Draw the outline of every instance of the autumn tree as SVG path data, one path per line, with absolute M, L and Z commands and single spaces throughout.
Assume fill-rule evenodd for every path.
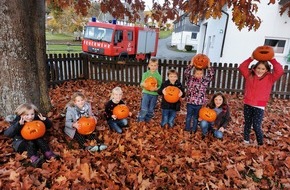
M 83 17 L 83 14 L 77 13 L 75 10 L 75 5 L 71 4 L 62 9 L 54 4 L 49 4 L 47 7 L 47 11 L 51 17 L 51 19 L 47 20 L 47 29 L 52 31 L 56 31 L 60 33 L 70 33 L 82 31 L 84 27 L 88 21 L 88 18 L 90 18 L 94 16 L 97 17 L 102 14 L 100 10 L 100 8 L 99 3 L 95 2 L 91 2 L 90 6 L 86 7 L 89 8 L 83 13 L 87 15 Z
M 0 74 L 0 104 L 1 110 L 0 115 L 5 116 L 12 113 L 17 106 L 25 102 L 32 102 L 38 106 L 41 106 L 44 110 L 48 110 L 50 107 L 47 85 L 47 81 L 45 65 L 46 58 L 45 51 L 45 4 L 44 0 L 34 1 L 10 0 L 2 0 L 0 3 L 0 20 L 1 24 L 0 31 L 0 63 L 1 67 Z
M 7 115 L 12 114 L 17 106 L 25 102 L 32 102 L 43 111 L 48 111 L 51 107 L 50 100 L 48 94 L 46 67 L 45 23 L 45 0 L 33 1 L 11 0 L 2 0 L 0 3 L 0 19 L 1 23 L 0 32 L 0 63 L 1 67 L 0 74 L 0 108 L 1 106 L 0 116 L 4 117 Z M 82 0 L 80 1 L 63 1 L 59 0 L 57 5 L 62 8 L 67 6 L 69 3 L 74 5 L 76 12 L 85 14 L 90 4 L 89 1 Z
M 72 33 L 76 31 L 82 31 L 83 28 L 87 22 L 87 19 L 84 17 L 80 15 L 76 14 L 73 8 L 69 7 L 68 9 L 65 9 L 59 17 L 52 17 L 52 19 L 47 21 L 47 29 L 51 29 L 60 33 Z
M 152 0 L 153 4 L 151 11 L 152 11 L 151 17 L 158 22 L 161 21 L 166 24 L 167 19 L 174 19 L 178 18 L 180 11 L 184 11 L 185 13 L 189 13 L 191 21 L 196 24 L 202 19 L 215 18 L 220 18 L 222 14 L 222 9 L 226 7 L 232 10 L 233 21 L 239 29 L 245 28 L 257 30 L 261 23 L 261 19 L 255 15 L 258 11 L 258 5 L 260 2 L 260 0 L 217 0 L 219 1 L 213 0 L 164 0 L 164 4 L 159 4 L 157 0 Z M 101 1 L 101 10 L 104 12 L 109 12 L 116 18 L 124 19 L 124 16 L 128 16 L 130 21 L 134 22 L 140 18 L 140 11 L 144 10 L 144 2 L 139 0 L 134 1 L 130 0 L 121 1 L 109 0 Z M 281 15 L 286 12 L 290 18 L 290 2 L 288 1 L 281 6 L 280 13 Z M 269 0 L 269 4 L 273 4 L 278 3 L 274 0 Z

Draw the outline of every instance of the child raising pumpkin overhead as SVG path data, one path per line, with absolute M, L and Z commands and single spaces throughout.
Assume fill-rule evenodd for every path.
M 110 99 L 106 104 L 105 107 L 105 117 L 110 128 L 120 134 L 124 131 L 121 129 L 128 126 L 128 121 L 127 117 L 132 115 L 125 103 L 122 99 L 123 93 L 122 89 L 119 87 L 115 87 L 112 91 Z
M 198 114 L 201 107 L 205 104 L 206 98 L 206 91 L 213 77 L 214 73 L 214 69 L 210 66 L 210 62 L 208 58 L 203 60 L 204 54 L 201 58 L 199 54 L 198 55 L 199 59 L 196 59 L 195 58 L 195 63 L 191 62 L 187 67 L 184 73 L 186 84 L 186 99 L 187 103 L 186 108 L 187 108 L 186 123 L 185 131 L 193 132 L 195 133 L 197 129 L 198 119 Z M 206 59 L 208 67 L 207 69 L 207 73 L 208 74 L 204 75 L 205 69 L 196 68 L 194 65 L 198 65 L 196 62 L 196 61 L 200 60 L 202 63 L 203 66 Z M 191 75 L 192 71 L 193 69 L 193 75 L 192 73 Z
M 263 145 L 263 139 L 262 122 L 266 105 L 269 99 L 273 84 L 283 75 L 284 71 L 280 63 L 275 59 L 273 54 L 269 50 L 269 55 L 264 53 L 268 51 L 263 50 L 262 56 L 257 52 L 255 52 L 261 48 L 257 48 L 253 53 L 252 56 L 247 59 L 239 66 L 239 70 L 242 75 L 245 79 L 244 100 L 244 118 L 245 122 L 244 129 L 244 142 L 249 145 L 250 141 L 250 133 L 252 126 L 255 132 L 258 145 Z M 253 58 L 260 60 L 265 60 L 263 61 L 259 61 L 254 65 L 252 69 L 248 69 L 250 64 L 254 59 Z M 273 72 L 271 72 L 269 62 L 273 65 Z M 264 61 L 267 59 L 268 61 Z
M 165 125 L 169 125 L 169 127 L 173 127 L 174 126 L 174 122 L 176 115 L 177 111 L 180 111 L 181 102 L 180 101 L 180 97 L 184 97 L 185 96 L 184 89 L 181 83 L 179 82 L 178 77 L 178 73 L 176 70 L 172 69 L 167 72 L 167 74 L 168 80 L 164 81 L 161 86 L 158 90 L 158 94 L 163 96 L 162 97 L 161 107 L 162 111 L 162 116 L 161 127 L 164 127 Z
M 37 167 L 41 167 L 42 163 L 47 159 L 55 158 L 59 158 L 59 156 L 53 153 L 50 148 L 47 142 L 43 137 L 46 129 L 51 128 L 52 122 L 46 117 L 39 113 L 38 108 L 34 105 L 30 103 L 24 103 L 17 107 L 15 111 L 15 117 L 13 116 L 14 120 L 10 121 L 11 125 L 6 131 L 5 129 L 4 135 L 13 138 L 12 146 L 15 151 L 21 153 L 27 151 L 28 156 L 31 160 L 32 166 Z M 38 149 L 42 152 L 45 157 L 38 155 Z M 39 127 L 44 127 L 42 129 Z M 42 134 L 37 134 L 39 132 Z
M 148 66 L 149 70 L 143 73 L 141 81 L 141 87 L 143 88 L 142 92 L 141 109 L 138 116 L 138 122 L 150 122 L 154 114 L 154 109 L 156 105 L 158 97 L 158 95 L 157 91 L 161 85 L 162 81 L 162 78 L 157 69 L 158 69 L 158 60 L 155 58 L 151 58 L 148 64 Z M 150 80 L 148 78 L 148 83 L 147 81 L 146 81 L 148 77 Z

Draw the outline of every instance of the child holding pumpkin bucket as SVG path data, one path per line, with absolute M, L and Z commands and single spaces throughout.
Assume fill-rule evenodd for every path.
M 259 55 L 259 46 L 255 51 L 254 49 L 252 56 L 244 61 L 239 67 L 239 70 L 245 79 L 244 100 L 244 117 L 245 121 L 244 128 L 244 143 L 249 144 L 250 142 L 250 133 L 252 125 L 255 132 L 258 145 L 263 145 L 263 132 L 261 127 L 265 109 L 266 105 L 269 100 L 273 84 L 282 76 L 284 72 L 282 67 L 280 63 L 274 58 L 274 53 L 272 48 L 272 52 L 266 53 L 263 50 L 263 54 Z M 249 64 L 255 59 L 259 61 L 249 71 Z M 270 71 L 270 67 L 269 62 L 273 65 L 273 72 Z
M 121 88 L 119 87 L 115 87 L 112 91 L 110 99 L 106 104 L 105 107 L 105 117 L 110 128 L 120 134 L 123 132 L 122 129 L 123 128 L 128 126 L 128 121 L 127 117 L 132 115 L 132 114 L 127 107 L 122 99 L 123 93 Z
M 194 56 L 192 62 L 187 67 L 184 73 L 184 75 L 186 82 L 187 89 L 186 94 L 186 99 L 187 103 L 186 108 L 187 108 L 186 123 L 185 131 L 193 132 L 195 133 L 197 129 L 198 119 L 198 114 L 201 107 L 205 104 L 206 98 L 206 91 L 212 79 L 214 74 L 214 70 L 210 65 L 210 61 L 208 57 L 206 55 L 202 54 L 197 54 L 199 55 Z M 204 76 L 204 71 L 206 67 L 208 67 L 207 71 L 207 75 Z M 191 74 L 191 73 L 193 69 L 193 74 Z
M 45 134 L 46 129 L 51 128 L 52 122 L 46 117 L 39 113 L 38 108 L 34 104 L 28 103 L 24 103 L 17 107 L 15 111 L 15 117 L 13 114 L 13 120 L 9 121 L 11 125 L 6 131 L 5 129 L 4 135 L 13 138 L 12 146 L 15 151 L 21 153 L 27 151 L 28 156 L 31 162 L 33 167 L 40 167 L 45 160 L 43 156 L 38 156 L 38 150 L 40 150 L 44 155 L 46 159 L 59 158 L 59 156 L 53 153 L 50 148 L 47 142 L 43 137 Z
M 86 98 L 84 94 L 80 92 L 77 92 L 72 95 L 70 102 L 66 105 L 65 126 L 64 131 L 71 139 L 75 139 L 78 143 L 80 147 L 80 148 L 88 150 L 92 152 L 99 151 L 103 150 L 107 148 L 107 146 L 103 144 L 100 144 L 92 146 L 86 146 L 87 141 L 92 141 L 96 140 L 93 134 L 97 120 L 95 116 L 93 116 L 91 105 L 90 103 L 86 101 Z M 85 128 L 83 129 L 80 128 L 86 125 L 82 125 L 81 121 L 83 118 L 87 118 L 88 120 L 84 120 L 82 121 L 87 122 L 87 126 L 91 128 L 91 124 L 94 125 L 91 131 L 88 131 L 84 133 L 82 130 L 86 130 Z M 91 118 L 93 121 L 91 122 Z
M 158 69 L 158 60 L 155 58 L 151 58 L 148 64 L 148 66 L 149 70 L 144 73 L 143 73 L 141 81 L 142 92 L 141 109 L 138 116 L 138 122 L 150 122 L 154 114 L 154 109 L 156 105 L 158 99 L 158 95 L 157 91 L 161 85 L 162 81 L 162 78 L 160 74 L 157 69 Z
M 221 139 L 223 138 L 223 133 L 225 130 L 230 120 L 230 111 L 226 98 L 223 93 L 219 92 L 216 92 L 212 97 L 210 101 L 207 105 L 206 107 L 210 108 L 211 109 L 215 112 L 216 112 L 216 119 L 213 120 L 215 121 L 210 122 L 205 120 L 201 120 L 200 122 L 200 126 L 202 131 L 202 139 L 204 139 L 207 133 L 211 132 L 216 138 Z
M 172 69 L 167 72 L 167 74 L 168 80 L 164 81 L 161 86 L 157 91 L 159 95 L 162 95 L 162 99 L 161 104 L 162 114 L 161 127 L 164 127 L 168 123 L 169 127 L 173 127 L 174 126 L 174 122 L 176 115 L 177 111 L 180 111 L 181 102 L 180 101 L 180 97 L 185 97 L 184 89 L 182 85 L 178 80 L 178 73 L 176 70 Z

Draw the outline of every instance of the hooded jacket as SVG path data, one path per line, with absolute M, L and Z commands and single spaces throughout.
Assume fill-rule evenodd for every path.
M 78 107 L 74 106 L 67 106 L 66 111 L 65 121 L 65 125 L 64 132 L 72 139 L 73 139 L 76 132 L 76 128 L 73 127 L 73 123 L 77 122 L 82 116 L 87 116 L 85 117 L 92 116 L 93 116 L 92 109 L 91 110 L 91 106 L 87 101 L 84 105 L 83 109 L 79 109 Z
M 249 68 L 250 63 L 254 60 L 252 58 L 248 58 L 240 65 L 238 69 L 242 75 L 245 79 L 244 101 L 245 104 L 252 106 L 260 107 L 264 107 L 266 106 L 268 101 L 269 101 L 270 95 L 274 82 L 276 81 L 283 75 L 284 71 L 281 64 L 274 59 L 270 60 L 270 62 L 273 66 L 273 72 L 266 72 L 263 76 L 259 77 L 255 74 L 254 73 L 254 76 Z

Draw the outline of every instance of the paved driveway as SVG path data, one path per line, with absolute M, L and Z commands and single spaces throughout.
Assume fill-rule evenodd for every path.
M 167 37 L 169 38 L 161 39 L 159 39 L 158 48 L 156 57 L 160 59 L 173 60 L 181 60 L 190 61 L 191 59 L 195 54 L 193 53 L 184 52 L 180 52 L 174 51 L 170 49 L 171 36 Z

